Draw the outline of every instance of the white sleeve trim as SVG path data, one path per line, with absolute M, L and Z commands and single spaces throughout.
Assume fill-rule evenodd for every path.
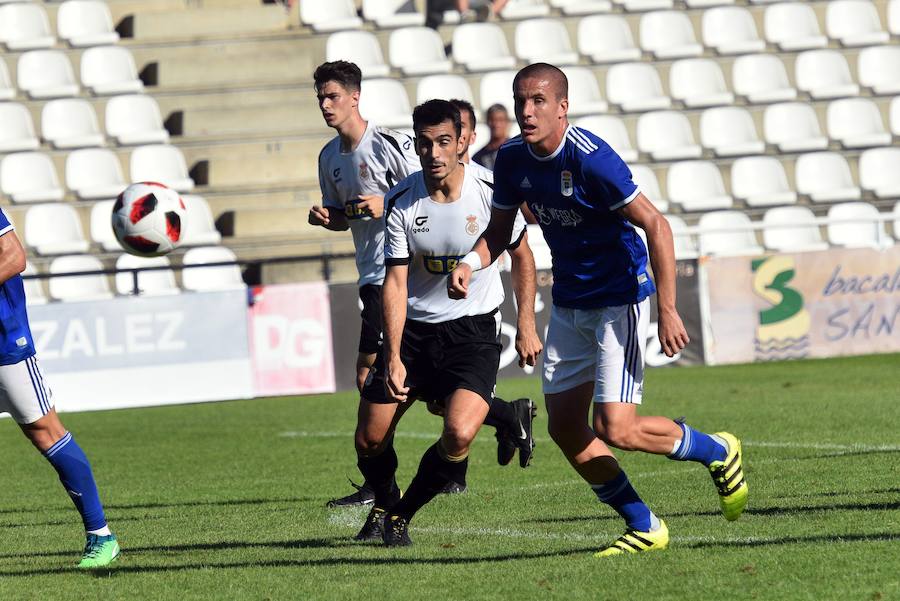
M 4 235 L 6 233 L 15 229 L 13 224 L 11 224 L 6 227 L 2 229 L 0 229 L 0 236 Z
M 631 202 L 641 193 L 640 189 L 636 187 L 635 191 L 630 195 L 614 206 L 610 207 L 610 211 L 618 210 Z
M 521 206 L 522 202 L 516 204 L 510 205 L 504 205 L 496 202 L 492 200 L 492 207 L 497 208 L 503 210 L 510 210 L 517 209 Z

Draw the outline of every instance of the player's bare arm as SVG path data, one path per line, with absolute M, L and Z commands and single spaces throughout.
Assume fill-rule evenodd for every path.
M 472 262 L 476 263 L 477 270 L 486 267 L 494 262 L 506 249 L 512 234 L 514 223 L 518 208 L 508 209 L 500 209 L 493 206 L 490 222 L 484 233 L 478 240 L 471 251 L 448 276 L 448 296 L 453 299 L 461 299 L 466 298 L 468 291 L 468 286 L 473 270 Z
M 360 201 L 356 207 L 361 210 L 374 219 L 379 219 L 383 216 L 384 210 L 384 196 L 371 194 L 369 195 L 360 195 Z
M 671 228 L 667 220 L 650 202 L 643 194 L 639 194 L 634 200 L 618 211 L 622 216 L 646 232 L 648 244 L 648 251 L 657 290 L 658 312 L 658 335 L 663 352 L 670 358 L 682 350 L 689 342 L 689 338 L 676 308 L 675 260 L 673 236 Z
M 408 293 L 407 289 L 408 267 L 404 265 L 386 266 L 386 274 L 383 286 L 383 322 L 385 369 L 385 385 L 387 394 L 390 399 L 400 402 L 407 402 L 409 389 L 405 384 L 407 373 L 406 368 L 400 357 L 400 349 L 407 312 Z
M 0 283 L 4 282 L 10 278 L 24 271 L 26 264 L 26 257 L 25 252 L 17 236 L 12 230 L 0 236 Z
M 534 257 L 529 245 L 526 231 L 517 247 L 510 250 L 512 282 L 517 304 L 517 329 L 515 347 L 519 357 L 519 367 L 530 366 L 535 366 L 538 357 L 544 348 L 536 331 L 535 318 L 536 274 Z

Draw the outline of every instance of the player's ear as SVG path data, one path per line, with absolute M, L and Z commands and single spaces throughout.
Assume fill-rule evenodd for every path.
M 360 95 L 360 91 L 358 88 L 357 90 L 353 90 L 350 95 L 352 100 L 352 106 L 354 107 L 358 107 L 359 105 Z
M 559 116 L 564 117 L 567 115 L 569 106 L 568 98 L 562 98 L 559 104 Z

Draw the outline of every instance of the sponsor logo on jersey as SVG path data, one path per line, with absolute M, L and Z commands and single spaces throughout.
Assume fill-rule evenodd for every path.
M 529 204 L 530 208 L 541 225 L 549 225 L 553 223 L 557 223 L 564 227 L 575 227 L 583 221 L 583 217 L 574 209 L 561 209 L 550 207 L 546 207 L 542 204 L 537 203 Z
M 465 218 L 467 222 L 465 228 L 466 233 L 473 236 L 477 235 L 480 229 L 480 227 L 477 221 L 477 217 L 473 215 L 470 215 Z
M 365 163 L 361 163 L 359 166 L 359 176 L 361 180 L 365 180 L 370 178 L 370 173 L 368 165 Z
M 335 182 L 336 183 L 338 183 L 342 181 L 341 175 L 341 171 L 340 167 L 333 169 L 332 175 Z
M 561 185 L 561 192 L 563 196 L 570 197 L 574 192 L 574 188 L 573 177 L 572 172 L 567 170 L 563 170 L 560 177 Z
M 415 218 L 414 222 L 414 226 L 412 229 L 412 233 L 426 233 L 431 230 L 427 226 L 428 215 L 424 216 L 420 216 Z
M 452 272 L 462 258 L 462 256 L 423 256 L 423 261 L 425 269 L 430 273 L 436 275 L 446 275 Z
M 345 214 L 348 219 L 361 219 L 368 216 L 366 212 L 358 206 L 361 201 L 360 199 L 356 198 L 347 201 L 344 206 L 344 210 Z

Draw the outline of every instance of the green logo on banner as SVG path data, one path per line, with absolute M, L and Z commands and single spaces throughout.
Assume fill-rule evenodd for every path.
M 753 281 L 753 292 L 772 305 L 759 312 L 759 322 L 756 333 L 755 346 L 757 360 L 777 360 L 789 358 L 799 358 L 807 356 L 809 344 L 810 314 L 805 308 L 802 293 L 788 285 L 795 276 L 795 266 L 792 256 L 774 256 L 752 261 Z

